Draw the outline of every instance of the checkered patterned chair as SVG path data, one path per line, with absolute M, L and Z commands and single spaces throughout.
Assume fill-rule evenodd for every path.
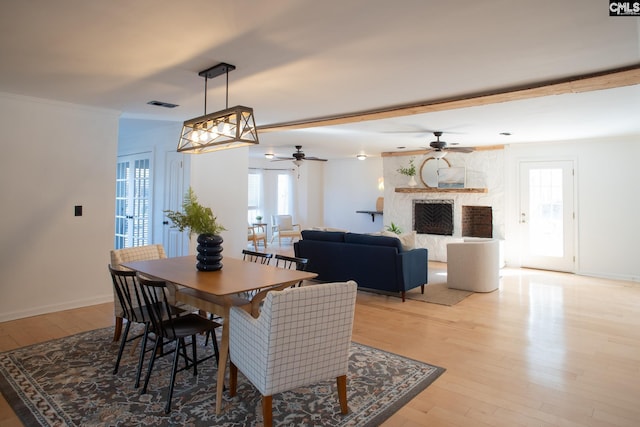
M 167 258 L 164 248 L 161 244 L 148 245 L 114 250 L 110 250 L 111 267 L 117 270 L 129 270 L 121 266 L 122 263 Z M 123 319 L 122 315 L 123 309 L 114 290 L 114 309 L 115 321 L 114 342 L 118 341 L 122 332 Z M 175 304 L 175 292 L 176 288 L 175 284 L 167 283 L 167 289 L 170 295 L 170 301 Z
M 357 288 L 355 281 L 312 285 L 269 292 L 259 315 L 256 319 L 244 310 L 236 307 L 231 308 L 229 323 L 230 339 L 230 396 L 236 395 L 238 369 L 242 372 L 262 395 L 264 426 L 272 426 L 272 395 L 332 378 L 336 378 L 341 411 L 344 415 L 348 412 L 346 390 L 347 372 Z

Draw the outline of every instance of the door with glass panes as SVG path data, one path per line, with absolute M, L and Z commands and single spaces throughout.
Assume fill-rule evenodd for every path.
M 134 155 L 122 156 L 118 158 L 116 177 L 116 200 L 114 249 L 147 245 L 151 240 L 151 163 L 150 158 L 152 153 L 143 153 Z

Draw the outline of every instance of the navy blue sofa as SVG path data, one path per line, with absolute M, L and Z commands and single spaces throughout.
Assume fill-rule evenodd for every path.
M 309 259 L 306 270 L 317 273 L 317 280 L 329 282 L 355 280 L 359 287 L 388 292 L 400 293 L 404 302 L 406 291 L 421 286 L 423 294 L 428 278 L 428 250 L 423 248 L 403 251 L 400 240 L 393 237 L 331 231 L 302 230 L 302 239 L 294 243 L 295 256 Z

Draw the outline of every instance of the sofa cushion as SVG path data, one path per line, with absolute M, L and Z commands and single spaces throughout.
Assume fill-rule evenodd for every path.
M 393 247 L 397 248 L 398 252 L 402 252 L 402 247 L 401 243 L 399 239 L 395 237 L 381 236 L 374 236 L 365 234 L 353 233 L 346 233 L 344 240 L 347 243 L 361 244 L 365 245 L 382 246 Z
M 416 240 L 415 232 L 406 233 L 399 235 L 389 231 L 384 230 L 380 234 L 384 236 L 393 237 L 399 239 L 401 243 L 403 251 L 408 251 L 414 249 L 416 246 L 415 242 Z
M 345 232 L 331 231 L 307 230 L 303 230 L 301 233 L 303 239 L 308 240 L 324 241 L 339 242 L 344 242 Z

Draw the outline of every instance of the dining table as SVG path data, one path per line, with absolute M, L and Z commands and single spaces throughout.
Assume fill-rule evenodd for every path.
M 241 306 L 257 317 L 259 300 L 270 290 L 279 290 L 316 277 L 316 273 L 278 267 L 226 257 L 222 261 L 223 267 L 216 271 L 199 271 L 196 267 L 196 255 L 141 261 L 126 262 L 121 265 L 147 276 L 179 285 L 176 295 L 176 301 L 188 304 L 198 309 L 223 317 L 216 389 L 216 414 L 220 414 L 222 409 L 222 400 L 229 346 L 229 313 L 232 306 Z M 246 300 L 246 294 L 256 294 L 253 300 Z

